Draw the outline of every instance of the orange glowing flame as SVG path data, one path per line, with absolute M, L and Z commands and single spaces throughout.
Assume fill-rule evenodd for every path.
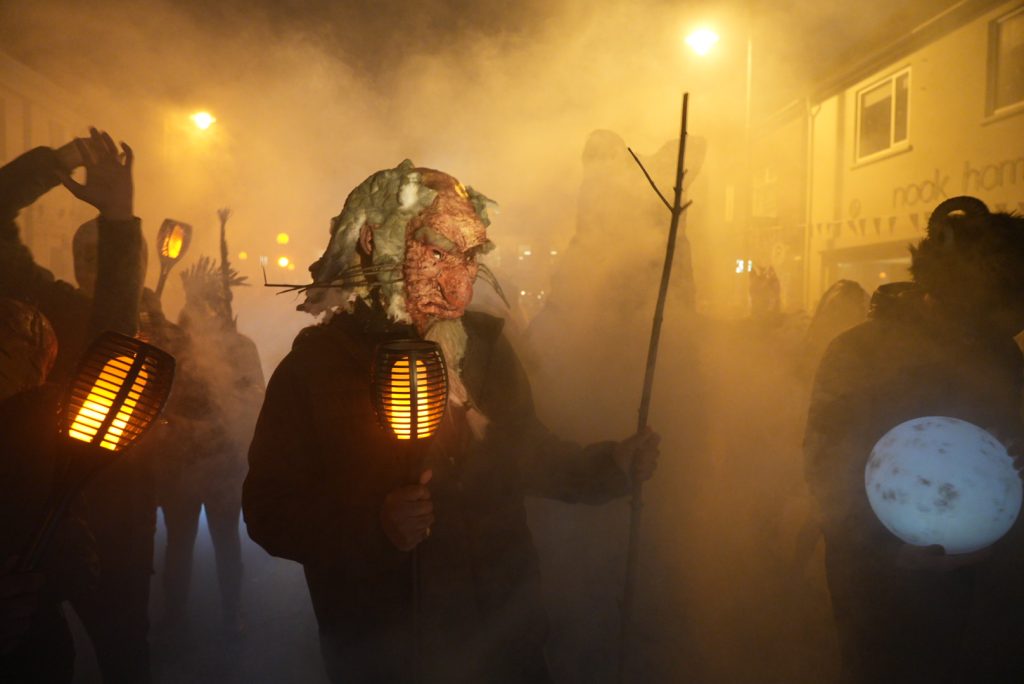
M 179 225 L 175 225 L 166 238 L 161 248 L 162 255 L 171 259 L 177 259 L 181 253 L 184 240 L 184 229 Z
M 391 368 L 391 403 L 385 414 L 398 440 L 407 440 L 411 438 L 413 418 L 412 381 L 408 359 L 398 359 Z M 429 402 L 427 383 L 425 379 L 427 369 L 423 361 L 417 360 L 415 365 L 417 380 L 415 408 L 417 429 L 416 439 L 423 439 L 430 436 L 435 430 L 440 419 L 440 413 L 444 406 Z
M 78 412 L 68 431 L 69 436 L 78 440 L 91 443 L 114 405 L 114 401 L 127 378 L 134 360 L 126 356 L 119 356 L 107 362 Z M 145 371 L 140 371 L 122 405 L 117 408 L 116 416 L 99 442 L 99 446 L 113 451 L 117 450 L 119 442 L 149 377 Z

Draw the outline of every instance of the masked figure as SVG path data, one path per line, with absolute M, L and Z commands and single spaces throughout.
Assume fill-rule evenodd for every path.
M 535 419 L 528 381 L 496 318 L 467 310 L 477 277 L 494 280 L 477 258 L 492 247 L 487 235 L 489 200 L 449 175 L 406 162 L 375 174 L 354 190 L 331 225 L 331 239 L 325 254 L 310 269 L 316 282 L 300 309 L 325 316 L 322 324 L 302 331 L 271 379 L 251 449 L 243 502 L 249 535 L 271 553 L 303 563 L 320 630 L 321 648 L 331 680 L 341 682 L 483 682 L 545 682 L 548 678 L 543 652 L 546 622 L 540 602 L 538 564 L 524 516 L 523 496 L 530 494 L 600 504 L 627 491 L 626 460 L 637 453 L 638 478 L 652 473 L 657 440 L 653 433 L 582 447 L 559 439 Z M 413 479 L 373 414 L 369 367 L 376 344 L 389 339 L 418 337 L 438 341 L 448 363 L 451 400 L 440 430 Z M 419 549 L 419 655 L 415 658 L 411 550 Z
M 231 287 L 243 283 L 234 272 L 216 268 L 211 260 L 204 257 L 181 275 L 187 300 L 175 329 L 182 337 L 179 358 L 180 372 L 175 397 L 167 410 L 168 434 L 161 442 L 158 471 L 159 497 L 167 528 L 167 546 L 163 579 L 163 624 L 171 630 L 183 626 L 190 582 L 193 550 L 201 512 L 204 508 L 215 552 L 225 631 L 230 635 L 238 635 L 244 628 L 241 611 L 242 564 L 239 531 L 242 480 L 245 474 L 245 452 L 254 427 L 265 386 L 257 349 L 252 340 L 238 332 L 231 311 Z

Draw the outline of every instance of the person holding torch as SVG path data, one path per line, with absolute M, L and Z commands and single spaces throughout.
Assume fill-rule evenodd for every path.
M 320 630 L 321 649 L 329 676 L 337 682 L 549 682 L 543 651 L 546 628 L 537 562 L 522 500 L 528 494 L 596 505 L 627 494 L 631 477 L 646 481 L 656 467 L 658 435 L 647 429 L 622 441 L 580 446 L 560 439 L 536 419 L 527 378 L 497 318 L 467 310 L 477 277 L 497 285 L 479 257 L 493 247 L 487 235 L 489 200 L 445 173 L 406 162 L 374 174 L 349 194 L 341 213 L 331 222 L 331 240 L 323 256 L 310 267 L 314 280 L 300 309 L 325 319 L 302 332 L 271 378 L 249 454 L 250 467 L 243 490 L 243 509 L 250 536 L 272 554 L 303 563 Z M 375 419 L 370 371 L 375 349 L 380 343 L 409 338 L 435 341 L 443 353 L 448 373 L 448 409 L 411 479 L 404 452 Z M 414 548 L 419 577 L 415 616 L 411 573 Z

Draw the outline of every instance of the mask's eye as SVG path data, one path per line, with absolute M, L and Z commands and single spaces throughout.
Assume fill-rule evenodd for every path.
M 443 252 L 437 249 L 431 249 L 431 255 L 435 261 L 441 261 L 443 257 Z

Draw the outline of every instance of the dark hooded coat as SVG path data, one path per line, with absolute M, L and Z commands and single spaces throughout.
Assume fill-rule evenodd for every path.
M 412 682 L 412 554 L 398 551 L 384 534 L 379 518 L 385 494 L 410 482 L 409 469 L 373 415 L 369 368 L 375 344 L 391 336 L 412 334 L 384 323 L 381 315 L 360 307 L 355 314 L 339 314 L 328 324 L 303 331 L 272 377 L 250 452 L 250 468 L 242 497 L 249 535 L 271 553 L 303 563 L 321 633 L 321 643 L 329 673 L 336 681 Z M 436 518 L 431 537 L 419 546 L 421 663 L 422 682 L 535 682 L 548 680 L 542 652 L 547 626 L 540 600 L 538 562 L 527 525 L 523 499 L 527 494 L 597 504 L 626 492 L 626 478 L 613 462 L 613 442 L 583 447 L 557 439 L 535 417 L 528 380 L 496 317 L 470 312 L 462 318 L 469 338 L 461 375 L 473 399 L 490 421 L 484 440 L 473 439 L 462 415 L 450 409 L 424 463 L 434 471 L 430 486 Z
M 873 298 L 871 319 L 837 337 L 826 351 L 815 377 L 805 438 L 807 480 L 821 512 L 826 545 L 826 570 L 845 664 L 858 682 L 961 681 L 962 648 L 976 594 L 978 572 L 987 571 L 987 563 L 947 572 L 903 568 L 896 560 L 903 543 L 886 529 L 872 511 L 865 489 L 865 468 L 874 445 L 889 430 L 906 421 L 925 416 L 948 416 L 974 423 L 1005 439 L 1020 436 L 1020 405 L 1024 363 L 1013 339 L 943 318 L 927 306 L 920 291 L 904 283 L 883 287 Z M 995 555 L 1013 551 L 1019 543 L 1019 528 L 997 545 Z

